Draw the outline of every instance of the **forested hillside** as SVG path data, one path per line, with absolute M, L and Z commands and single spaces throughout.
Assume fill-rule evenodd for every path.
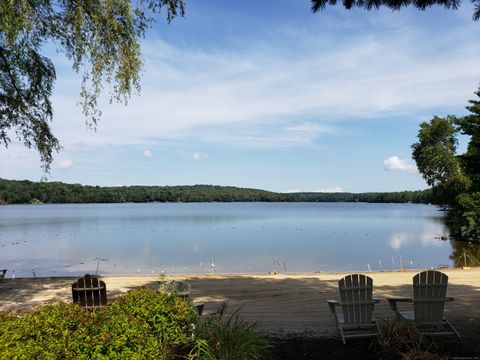
M 427 203 L 431 202 L 431 191 L 413 191 L 382 193 L 278 193 L 261 190 L 226 186 L 201 185 L 185 186 L 131 186 L 113 187 L 85 186 L 78 184 L 68 184 L 60 182 L 33 182 L 26 180 L 21 181 L 0 179 L 0 204 L 55 203 L 110 203 L 133 202 L 265 202 L 398 202 L 408 202 Z

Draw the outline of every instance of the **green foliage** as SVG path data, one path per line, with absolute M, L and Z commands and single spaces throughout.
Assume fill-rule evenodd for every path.
M 67 184 L 59 182 L 42 182 L 20 181 L 0 179 L 0 203 L 12 204 L 43 203 L 111 203 L 134 202 L 266 202 L 366 202 L 389 203 L 432 203 L 433 199 L 431 190 L 419 191 L 411 191 L 384 193 L 365 193 L 361 194 L 347 193 L 293 193 L 289 194 L 272 192 L 261 190 L 222 186 L 203 185 L 185 186 L 146 186 L 112 187 L 84 186 L 77 184 Z
M 153 290 L 148 288 L 143 288 L 138 290 L 130 292 L 120 298 L 111 305 L 105 313 L 107 317 L 123 315 L 140 319 L 146 323 L 150 328 L 152 332 L 164 347 L 180 347 L 189 343 L 193 333 L 193 328 L 197 320 L 197 312 L 191 302 L 183 300 L 182 298 L 173 294 L 160 294 Z
M 457 118 L 450 116 L 446 118 L 441 118 L 436 116 L 429 122 L 424 122 L 420 125 L 420 129 L 418 135 L 418 142 L 412 145 L 412 155 L 420 172 L 429 186 L 437 186 L 441 184 L 452 184 L 460 181 L 463 177 L 459 160 L 456 156 L 457 140 L 456 135 L 458 130 L 455 125 Z
M 383 6 L 393 10 L 399 10 L 403 7 L 413 6 L 418 9 L 423 11 L 424 10 L 435 5 L 442 6 L 446 9 L 456 9 L 461 5 L 461 0 L 384 0 L 343 0 L 342 4 L 346 9 L 350 9 L 353 7 L 363 8 L 369 11 L 373 9 L 378 9 Z M 337 0 L 311 0 L 311 8 L 314 13 L 321 11 L 328 5 L 336 5 Z M 480 20 L 480 0 L 470 0 L 475 7 L 472 18 L 474 22 Z
M 158 359 L 169 360 L 174 358 L 242 360 L 265 359 L 269 352 L 270 347 L 263 336 L 256 330 L 255 325 L 240 320 L 236 310 L 227 320 L 223 319 L 225 306 L 204 321 L 199 323 L 196 310 L 192 303 L 172 294 L 161 294 L 149 288 L 139 288 L 121 296 L 105 309 L 92 312 L 77 305 L 71 305 L 63 302 L 44 305 L 35 311 L 20 314 L 0 312 L 0 352 L 2 359 L 136 359 Z
M 175 280 L 168 280 L 166 275 L 163 271 L 159 274 L 158 287 L 158 291 L 162 293 L 170 294 L 175 293 Z
M 13 359 L 71 359 L 76 358 L 78 354 L 84 353 L 90 339 L 89 334 L 95 315 L 77 306 L 72 306 L 65 303 L 57 303 L 43 306 L 35 312 L 27 313 L 18 317 L 12 314 L 2 314 L 0 325 L 0 352 L 4 358 Z
M 133 90 L 140 91 L 139 78 L 142 67 L 142 61 L 139 41 L 153 20 L 152 16 L 163 8 L 167 8 L 167 18 L 169 22 L 178 15 L 184 15 L 184 0 L 139 0 L 135 2 L 128 0 L 84 0 L 80 1 L 68 0 L 57 1 L 41 0 L 2 0 L 0 4 L 0 140 L 7 146 L 10 141 L 9 132 L 13 131 L 18 139 L 24 142 L 25 146 L 37 148 L 46 171 L 52 161 L 52 152 L 59 149 L 59 140 L 52 134 L 49 123 L 54 115 L 50 99 L 56 76 L 54 66 L 50 59 L 40 54 L 45 44 L 53 45 L 71 61 L 74 71 L 82 73 L 83 79 L 80 92 L 82 109 L 89 125 L 94 127 L 101 114 L 98 104 L 98 99 L 105 83 L 111 85 L 110 100 L 125 102 Z
M 209 316 L 205 321 L 200 323 L 198 329 L 196 346 L 191 353 L 192 358 L 197 358 L 207 360 L 251 360 L 264 359 L 268 358 L 271 347 L 265 338 L 256 328 L 256 324 L 244 321 L 239 318 L 239 309 L 235 311 L 226 319 L 224 319 L 224 313 L 227 305 L 223 303 L 216 313 Z
M 457 204 L 453 212 L 452 222 L 454 223 L 453 230 L 457 232 L 457 236 L 471 241 L 480 242 L 480 192 L 473 193 L 466 193 L 460 194 L 457 198 Z
M 418 137 L 418 142 L 412 145 L 414 159 L 420 172 L 429 185 L 433 186 L 432 193 L 435 202 L 448 205 L 452 210 L 449 215 L 449 223 L 452 234 L 461 240 L 480 242 L 480 100 L 471 100 L 467 109 L 471 113 L 461 119 L 451 116 L 444 118 L 435 117 L 428 123 L 424 122 L 420 126 Z M 457 137 L 459 133 L 470 137 L 467 150 L 464 154 L 456 155 Z M 480 98 L 480 88 L 475 94 Z
M 0 352 L 3 358 L 18 359 L 169 359 L 187 353 L 192 346 L 193 327 L 198 318 L 192 303 L 173 295 L 158 294 L 152 289 L 142 288 L 128 293 L 120 297 L 104 310 L 91 312 L 76 305 L 60 303 L 43 306 L 36 311 L 19 315 L 0 313 Z
M 470 114 L 460 119 L 457 122 L 460 133 L 470 137 L 470 140 L 466 152 L 459 157 L 464 167 L 465 171 L 469 176 L 472 182 L 472 191 L 480 191 L 480 100 L 470 100 L 469 102 L 471 105 L 466 107 Z M 480 87 L 475 94 L 480 99 Z

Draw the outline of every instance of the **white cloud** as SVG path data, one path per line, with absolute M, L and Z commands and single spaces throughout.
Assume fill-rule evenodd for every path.
M 280 191 L 283 193 L 298 193 L 302 192 L 301 189 L 289 189 L 291 190 Z
M 402 160 L 397 156 L 392 156 L 390 157 L 384 161 L 384 169 L 388 171 L 404 171 L 409 172 L 411 173 L 416 172 L 416 166 L 408 161 L 407 159 Z
M 346 192 L 340 187 L 335 187 L 333 188 L 324 188 L 326 189 L 321 188 L 317 190 L 316 191 L 316 192 L 325 193 L 329 193 Z
M 144 150 L 143 152 L 143 156 L 147 158 L 149 158 L 153 156 L 152 152 L 149 150 Z
M 192 155 L 192 159 L 196 161 L 201 160 L 203 160 L 209 157 L 208 156 L 207 154 L 199 153 L 193 153 Z
M 300 28 L 294 39 L 272 32 L 278 44 L 274 46 L 263 38 L 240 47 L 224 48 L 221 52 L 205 48 L 174 45 L 161 41 L 148 41 L 143 46 L 145 58 L 145 76 L 142 80 L 142 95 L 131 99 L 128 106 L 102 104 L 103 116 L 96 134 L 79 128 L 84 127 L 80 109 L 74 106 L 78 93 L 55 93 L 56 119 L 70 119 L 62 122 L 54 120 L 53 125 L 59 137 L 71 143 L 79 141 L 84 136 L 90 143 L 143 144 L 152 139 L 194 139 L 247 147 L 261 147 L 310 146 L 318 136 L 331 132 L 331 123 L 346 120 L 418 114 L 436 107 L 462 107 L 478 85 L 477 80 L 480 76 L 480 43 L 471 40 L 477 32 L 469 23 L 463 31 L 458 29 L 447 32 L 443 37 L 425 40 L 426 35 L 414 27 L 388 27 L 388 32 L 382 31 L 382 27 L 370 32 L 360 30 L 351 38 L 340 41 L 320 41 L 311 35 L 310 27 Z M 286 51 L 293 40 L 300 56 Z M 226 129 L 232 126 L 239 131 L 232 133 Z
M 57 162 L 58 167 L 61 169 L 67 170 L 72 168 L 74 164 L 72 160 L 68 159 L 62 159 Z
M 55 113 L 51 128 L 64 146 L 65 156 L 74 158 L 80 152 L 91 152 L 102 145 L 134 145 L 153 149 L 153 142 L 164 142 L 168 140 L 202 141 L 248 148 L 310 147 L 317 146 L 320 138 L 326 134 L 348 132 L 344 123 L 375 118 L 386 119 L 400 115 L 421 120 L 423 116 L 439 109 L 462 108 L 478 86 L 480 55 L 479 26 L 469 21 L 442 30 L 442 36 L 432 36 L 432 29 L 418 25 L 413 17 L 404 16 L 400 25 L 398 13 L 390 18 L 386 13 L 372 21 L 354 17 L 349 21 L 341 21 L 325 13 L 318 20 L 286 29 L 266 28 L 261 36 L 246 39 L 242 34 L 229 33 L 227 41 L 199 43 L 193 47 L 189 42 L 168 43 L 160 40 L 147 40 L 142 46 L 145 64 L 141 95 L 132 97 L 127 105 L 109 104 L 106 98 L 101 99 L 103 115 L 96 132 L 86 129 L 80 107 L 76 106 L 81 76 L 73 73 L 62 55 L 54 59 L 59 74 L 53 99 Z M 17 178 L 32 173 L 28 169 L 39 166 L 38 155 L 33 151 L 27 153 L 28 159 L 19 162 L 0 153 L 0 174 L 14 174 Z M 319 26 L 324 26 L 321 39 L 313 34 L 319 34 Z M 350 36 L 344 36 L 346 28 Z M 14 153 L 11 146 L 8 151 Z
M 286 127 L 286 129 L 293 132 L 308 133 L 313 133 L 317 134 L 324 133 L 331 133 L 335 131 L 329 126 L 322 124 L 315 123 L 309 122 L 304 122 L 302 123 L 296 124 Z

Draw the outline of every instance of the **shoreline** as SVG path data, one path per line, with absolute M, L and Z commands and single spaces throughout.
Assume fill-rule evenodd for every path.
M 338 299 L 338 280 L 351 272 L 338 273 L 269 274 L 223 274 L 166 276 L 166 280 L 183 280 L 192 284 L 191 298 L 196 301 L 205 303 L 204 315 L 212 314 L 224 302 L 228 305 L 226 317 L 240 307 L 240 316 L 246 320 L 257 322 L 260 328 L 270 334 L 309 334 L 313 336 L 335 336 L 335 322 L 325 300 L 330 299 Z M 29 311 L 47 301 L 62 301 L 71 302 L 71 285 L 77 277 L 73 276 L 62 277 L 6 279 L 0 282 L 0 311 Z M 466 269 L 443 269 L 439 270 L 450 276 L 447 295 L 456 299 L 445 306 L 445 316 L 461 331 L 467 331 L 472 326 L 480 327 L 480 267 Z M 383 300 L 375 307 L 375 317 L 383 319 L 393 316 L 385 298 L 389 296 L 412 296 L 412 278 L 418 270 L 399 271 L 362 272 L 373 278 L 374 296 Z M 107 287 L 108 303 L 129 290 L 144 286 L 155 287 L 159 280 L 158 275 L 136 275 L 120 276 L 101 276 Z
M 251 277 L 260 277 L 269 276 L 282 278 L 283 277 L 317 277 L 323 275 L 343 275 L 359 273 L 367 275 L 372 274 L 397 273 L 413 273 L 427 270 L 448 271 L 465 271 L 473 269 L 480 269 L 480 266 L 472 266 L 464 269 L 463 267 L 443 267 L 410 269 L 396 269 L 364 271 L 359 270 L 343 271 L 330 271 L 300 272 L 240 272 L 236 273 L 232 272 L 220 273 L 221 272 L 210 273 L 179 273 L 171 274 L 164 272 L 163 274 L 166 278 L 177 279 L 181 279 L 191 277 Z M 16 276 L 12 279 L 11 271 L 7 268 L 7 275 L 3 280 L 38 279 L 76 279 L 84 275 L 81 274 L 76 275 L 70 274 L 55 276 Z M 112 273 L 101 273 L 96 276 L 103 278 L 130 278 L 159 277 L 162 273 L 149 274 L 135 273 L 130 274 Z M 92 273 L 86 272 L 85 274 L 95 275 Z

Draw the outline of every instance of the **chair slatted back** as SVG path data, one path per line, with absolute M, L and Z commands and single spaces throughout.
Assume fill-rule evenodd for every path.
M 432 270 L 428 270 L 415 275 L 413 279 L 413 290 L 414 308 L 415 320 L 426 322 L 441 322 L 443 319 L 444 307 L 446 299 L 446 294 L 448 282 L 448 276 L 441 272 Z
M 73 302 L 90 309 L 93 309 L 107 305 L 107 301 L 106 286 L 104 282 L 99 280 L 97 276 L 87 274 L 72 284 L 72 292 Z
M 339 280 L 340 303 L 341 303 L 345 324 L 370 324 L 372 321 L 372 314 L 374 306 L 372 300 L 373 284 L 373 280 L 369 277 L 362 274 L 351 274 Z

